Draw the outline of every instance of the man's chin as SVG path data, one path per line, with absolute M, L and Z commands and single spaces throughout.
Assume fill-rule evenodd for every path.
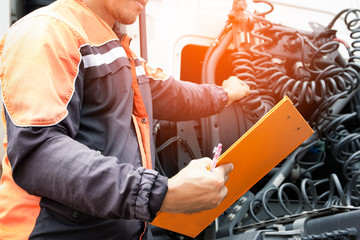
M 117 21 L 121 24 L 126 25 L 130 25 L 134 24 L 137 18 L 137 17 L 134 18 L 120 19 Z

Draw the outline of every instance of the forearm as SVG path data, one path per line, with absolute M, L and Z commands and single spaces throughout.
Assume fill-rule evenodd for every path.
M 209 116 L 220 112 L 226 105 L 228 98 L 226 93 L 223 88 L 215 85 L 201 85 L 189 82 L 179 81 L 169 78 L 168 80 L 162 81 L 150 80 L 153 95 L 154 115 L 155 118 L 173 121 L 188 120 Z
M 8 155 L 13 167 L 13 177 L 17 184 L 31 194 L 51 199 L 69 207 L 97 217 L 108 218 L 139 219 L 145 221 L 150 221 L 159 209 L 167 186 L 167 179 L 161 176 L 155 171 L 142 168 L 136 168 L 130 164 L 121 163 L 117 158 L 104 156 L 65 135 L 63 130 L 53 126 L 45 128 L 16 128 L 16 132 L 10 129 Z

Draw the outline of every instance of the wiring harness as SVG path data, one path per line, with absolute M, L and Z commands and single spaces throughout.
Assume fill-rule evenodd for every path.
M 268 12 L 250 14 L 243 8 L 233 8 L 229 21 L 233 30 L 234 34 L 242 33 L 246 38 L 234 37 L 236 47 L 233 56 L 234 74 L 248 84 L 251 89 L 251 94 L 240 103 L 247 117 L 253 121 L 257 120 L 267 112 L 278 100 L 287 95 L 302 113 L 316 132 L 315 134 L 285 159 L 275 175 L 269 180 L 265 186 L 256 193 L 249 206 L 248 217 L 241 224 L 249 224 L 301 213 L 305 211 L 334 206 L 360 206 L 360 200 L 360 130 L 359 126 L 360 114 L 359 109 L 360 55 L 360 9 L 346 9 L 342 11 L 325 27 L 318 26 L 315 32 L 307 32 L 273 24 L 264 17 L 273 11 L 272 2 L 265 0 L 254 0 L 253 3 L 265 3 L 271 8 Z M 334 23 L 344 15 L 344 23 L 350 33 L 351 45 L 336 37 L 336 31 L 332 29 Z M 339 47 L 345 47 L 348 55 L 345 59 L 339 51 Z M 294 177 L 294 169 L 299 169 L 299 174 Z M 235 1 L 233 5 L 240 4 L 243 1 Z M 278 206 L 272 210 L 271 206 Z M 341 171 L 336 170 L 340 167 Z
M 233 74 L 250 86 L 250 94 L 239 102 L 231 105 L 238 121 L 247 120 L 240 123 L 247 129 L 264 115 L 286 94 L 316 132 L 296 149 L 231 207 L 217 219 L 217 238 L 237 234 L 244 234 L 245 230 L 267 226 L 267 222 L 282 221 L 288 216 L 300 216 L 309 211 L 313 212 L 338 206 L 347 207 L 360 207 L 360 94 L 359 90 L 360 76 L 360 9 L 343 9 L 325 26 L 313 23 L 311 27 L 313 31 L 305 31 L 273 23 L 265 17 L 275 9 L 270 0 L 253 0 L 254 4 L 261 3 L 268 7 L 267 11 L 250 13 L 244 0 L 234 0 L 232 9 L 224 28 L 206 52 L 202 72 L 202 83 L 216 83 L 215 70 L 220 58 L 232 43 L 232 50 L 230 54 Z M 193 160 L 196 155 L 193 150 L 200 147 L 205 157 L 221 139 L 221 115 L 216 115 L 206 119 L 201 119 L 201 123 L 196 125 L 197 140 L 202 144 L 194 146 L 180 136 L 171 137 L 155 150 L 158 154 L 177 141 Z M 338 37 L 333 25 L 342 19 L 349 33 L 350 44 Z M 331 231 L 320 237 L 337 236 L 339 232 Z M 318 239 L 318 235 L 308 235 L 301 239 Z M 162 163 L 157 157 L 157 165 L 163 174 Z M 155 138 L 160 125 L 156 124 Z

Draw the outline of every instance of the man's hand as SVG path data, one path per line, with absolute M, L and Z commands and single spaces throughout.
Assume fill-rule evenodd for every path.
M 225 80 L 223 81 L 222 86 L 225 91 L 228 95 L 228 100 L 227 105 L 230 105 L 232 102 L 237 101 L 248 95 L 250 93 L 250 89 L 248 85 L 246 83 L 234 76 L 232 76 Z
M 212 161 L 208 158 L 201 158 L 203 159 L 193 160 L 183 169 L 177 174 L 168 180 L 168 189 L 161 207 L 161 211 L 175 213 L 188 213 L 197 212 L 214 208 L 224 199 L 227 194 L 227 189 L 224 185 L 228 178 L 228 174 L 233 168 L 233 164 L 226 164 L 218 166 L 211 172 L 206 168 L 211 165 Z

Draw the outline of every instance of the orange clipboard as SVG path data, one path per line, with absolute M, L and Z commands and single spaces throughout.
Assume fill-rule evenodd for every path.
M 255 184 L 313 133 L 313 131 L 295 107 L 289 98 L 286 96 L 219 157 L 218 165 L 230 162 L 234 163 L 234 168 L 230 174 L 226 185 L 228 189 L 228 193 L 226 197 L 216 208 L 196 213 L 186 214 L 177 214 L 165 212 L 159 212 L 154 220 L 151 224 L 156 226 L 191 237 L 195 237 L 245 193 Z

